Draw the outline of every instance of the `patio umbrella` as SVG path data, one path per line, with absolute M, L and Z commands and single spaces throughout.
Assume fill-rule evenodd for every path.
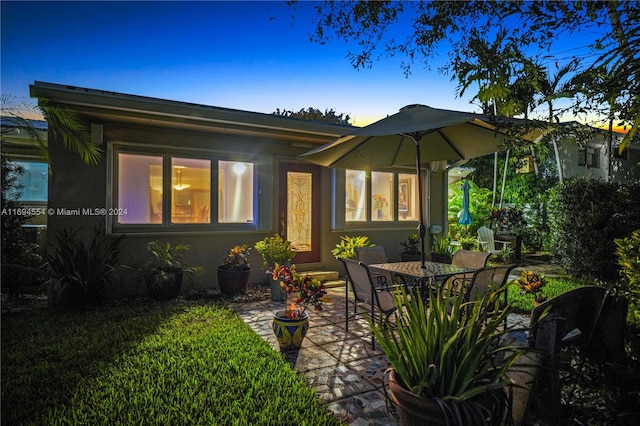
M 462 186 L 462 208 L 459 217 L 459 224 L 465 225 L 469 225 L 472 223 L 472 219 L 470 215 L 469 208 L 469 184 L 467 180 L 464 180 Z
M 327 167 L 358 168 L 376 170 L 415 165 L 417 174 L 418 185 L 420 222 L 418 229 L 421 240 L 421 263 L 425 266 L 425 254 L 424 245 L 425 233 L 423 199 L 424 195 L 421 173 L 421 165 L 428 162 L 444 160 L 464 160 L 492 153 L 498 150 L 499 143 L 507 137 L 495 131 L 495 127 L 488 123 L 482 116 L 474 114 L 433 108 L 422 105 L 410 105 L 403 108 L 397 113 L 365 127 L 357 129 L 335 141 L 303 154 L 299 158 Z

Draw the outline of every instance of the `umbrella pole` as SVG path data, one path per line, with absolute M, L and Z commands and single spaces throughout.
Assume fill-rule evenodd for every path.
M 418 135 L 412 136 L 416 146 L 416 166 L 418 183 L 419 203 L 419 220 L 418 231 L 421 243 L 421 268 L 426 269 L 425 260 L 426 262 L 425 243 L 426 230 L 424 222 L 424 209 L 423 204 L 424 192 L 423 183 L 421 175 L 420 141 L 421 137 Z

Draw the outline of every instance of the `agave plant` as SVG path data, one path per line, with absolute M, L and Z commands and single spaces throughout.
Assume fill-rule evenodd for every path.
M 404 388 L 423 398 L 437 401 L 446 417 L 462 420 L 462 424 L 477 424 L 478 419 L 490 417 L 497 406 L 505 409 L 508 403 L 504 389 L 511 383 L 506 373 L 524 353 L 525 349 L 499 344 L 506 330 L 502 327 L 510 309 L 497 310 L 504 290 L 487 294 L 483 298 L 463 303 L 463 298 L 447 289 L 440 289 L 429 294 L 429 309 L 421 297 L 411 297 L 402 286 L 394 295 L 397 306 L 405 306 L 395 312 L 396 328 L 373 321 L 371 325 L 375 336 L 395 371 L 395 376 Z M 491 409 L 479 401 L 490 402 Z

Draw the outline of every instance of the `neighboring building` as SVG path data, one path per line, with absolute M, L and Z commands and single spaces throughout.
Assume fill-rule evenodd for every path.
M 123 258 L 126 264 L 134 266 L 144 261 L 146 242 L 156 240 L 192 245 L 187 257 L 190 263 L 203 266 L 206 272 L 193 283 L 196 288 L 217 288 L 216 270 L 231 247 L 240 244 L 252 245 L 266 236 L 279 233 L 293 242 L 299 252 L 294 261 L 300 270 L 327 268 L 342 271 L 341 265 L 330 253 L 343 235 L 367 235 L 374 243 L 385 246 L 390 259 L 396 259 L 400 241 L 416 231 L 418 220 L 416 175 L 410 171 L 364 171 L 322 168 L 297 160 L 298 155 L 329 142 L 350 131 L 352 127 L 237 110 L 40 82 L 31 85 L 31 95 L 75 111 L 91 126 L 92 140 L 106 152 L 98 165 L 85 165 L 76 154 L 64 148 L 54 132 L 49 131 L 49 151 L 51 174 L 48 193 L 49 209 L 47 237 L 51 240 L 61 229 L 82 227 L 88 235 L 97 223 L 105 225 L 108 235 L 123 235 Z M 426 175 L 428 194 L 427 225 L 446 222 L 446 173 L 444 164 L 432 163 Z M 122 285 L 118 295 L 142 294 L 144 285 L 130 276 Z M 253 251 L 252 256 L 252 281 L 261 281 L 266 278 L 259 255 Z
M 621 155 L 618 151 L 618 147 L 625 135 L 614 131 L 610 145 L 610 133 L 605 130 L 594 129 L 593 135 L 586 143 L 578 144 L 574 138 L 565 138 L 558 144 L 563 168 L 563 174 L 565 178 L 576 176 L 588 178 L 595 178 L 617 182 L 628 182 L 634 179 L 640 179 L 640 145 L 630 143 Z M 567 126 L 584 126 L 575 122 L 562 123 Z
M 12 117 L 0 117 L 0 124 L 2 135 L 2 150 L 9 160 L 21 167 L 23 172 L 17 181 L 22 188 L 18 199 L 28 211 L 41 212 L 46 208 L 48 199 L 48 164 L 42 154 L 37 148 L 38 141 L 22 127 L 23 123 L 19 122 Z M 47 218 L 46 214 L 35 214 L 30 217 L 25 226 L 29 234 L 29 240 L 44 244 L 46 236 L 46 224 Z M 36 134 L 41 143 L 46 145 L 48 124 L 42 120 L 28 120 L 28 124 Z

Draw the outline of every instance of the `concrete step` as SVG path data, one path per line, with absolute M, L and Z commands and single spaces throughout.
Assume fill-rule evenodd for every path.
M 337 280 L 332 280 L 324 282 L 325 287 L 328 288 L 333 288 L 344 287 L 346 283 L 345 284 L 345 280 L 341 279 Z
M 319 280 L 323 282 L 330 281 L 339 280 L 340 276 L 338 272 L 336 271 L 303 271 L 305 272 L 301 272 L 301 274 L 308 274 L 312 276 L 314 278 Z

